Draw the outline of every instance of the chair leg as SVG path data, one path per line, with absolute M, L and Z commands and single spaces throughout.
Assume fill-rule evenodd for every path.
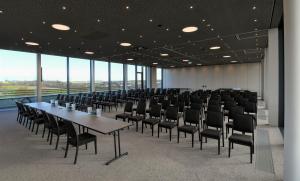
M 97 154 L 97 137 L 94 141 L 95 154 Z
M 222 132 L 222 142 L 224 148 L 224 132 Z
M 160 133 L 159 129 L 160 131 L 160 126 L 158 124 L 158 139 L 159 137 Z
M 48 129 L 48 130 L 47 143 L 49 141 L 50 133 L 50 129 Z
M 64 158 L 68 157 L 67 156 L 69 145 L 69 140 L 67 140 L 67 145 L 66 146 Z
M 51 131 L 50 140 L 50 145 L 52 145 L 53 133 Z
M 229 144 L 228 149 L 229 147 L 228 153 L 228 157 L 230 157 L 231 149 L 231 142 L 229 140 Z
M 228 138 L 228 135 L 229 129 L 230 128 L 226 127 L 226 138 Z
M 250 163 L 252 163 L 252 156 L 253 158 L 252 150 L 252 146 L 250 146 Z
M 136 132 L 138 132 L 138 122 L 136 122 Z
M 60 135 L 58 133 L 57 138 L 55 150 L 57 150 L 58 146 L 59 140 Z
M 31 132 L 33 132 L 35 124 L 34 121 L 32 127 Z
M 220 155 L 220 137 L 218 140 L 218 155 Z
M 144 123 L 144 122 L 142 122 L 142 133 L 143 135 Z
M 76 147 L 76 151 L 75 155 L 74 164 L 78 163 L 77 162 L 78 153 L 78 149 L 79 149 L 77 145 Z
M 151 125 L 152 133 L 152 137 L 154 132 L 154 131 L 153 127 L 155 126 Z
M 44 136 L 46 129 L 44 125 L 44 127 L 42 137 L 43 139 L 44 137 Z
M 177 130 L 177 143 L 179 143 L 180 132 Z
M 192 133 L 192 147 L 194 147 L 194 133 Z
M 88 148 L 88 144 L 86 142 L 85 147 L 86 145 L 86 151 Z
M 35 132 L 36 136 L 37 135 L 39 127 L 39 124 L 37 124 L 36 134 Z
M 202 150 L 202 146 L 203 138 L 201 134 L 200 135 L 200 150 Z
M 171 128 L 169 132 L 171 133 L 169 133 L 170 135 L 170 142 L 172 138 L 172 130 Z M 158 130 L 158 132 L 159 132 L 159 131 Z

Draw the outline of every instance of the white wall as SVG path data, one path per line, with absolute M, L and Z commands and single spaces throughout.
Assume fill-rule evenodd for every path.
M 202 89 L 203 84 L 207 86 L 207 89 L 230 88 L 238 88 L 245 89 L 258 92 L 258 96 L 261 96 L 261 81 L 262 77 L 261 72 L 261 63 L 247 63 L 243 64 L 218 65 L 212 66 L 206 66 L 187 68 L 182 68 L 164 69 L 163 80 L 164 88 L 181 88 Z

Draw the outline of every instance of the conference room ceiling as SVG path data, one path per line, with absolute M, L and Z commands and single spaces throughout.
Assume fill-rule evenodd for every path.
M 282 14 L 282 0 L 276 0 L 120 0 L 53 0 L 49 1 L 41 0 L 28 0 L 24 1 L 16 0 L 2 1 L 0 5 L 0 48 L 5 49 L 33 52 L 82 58 L 152 66 L 156 62 L 158 67 L 181 67 L 203 65 L 255 62 L 260 62 L 264 55 L 264 50 L 268 45 L 268 38 L 267 29 L 277 27 L 280 22 Z M 70 31 L 61 31 L 53 29 L 51 25 L 56 23 L 70 26 Z M 199 31 L 184 33 L 182 29 L 188 26 L 197 26 Z M 36 42 L 40 46 L 28 46 L 24 42 Z M 132 45 L 128 47 L 119 46 L 123 42 L 128 42 Z M 94 52 L 94 55 L 86 55 L 86 51 Z M 218 45 L 220 49 L 213 50 L 209 49 Z M 162 52 L 169 56 L 161 56 Z

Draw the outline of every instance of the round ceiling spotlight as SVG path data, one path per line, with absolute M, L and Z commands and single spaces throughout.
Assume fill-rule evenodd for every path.
M 237 63 L 239 61 L 229 61 L 232 63 Z
M 190 60 L 185 59 L 181 61 L 185 62 L 188 62 Z
M 39 44 L 40 43 L 32 42 L 25 42 L 26 45 L 33 46 L 38 46 Z
M 172 65 L 169 67 L 173 68 L 176 66 Z
M 156 65 L 159 63 L 155 62 L 151 64 Z
M 188 64 L 192 64 L 192 62 L 188 62 Z
M 70 27 L 66 25 L 62 24 L 54 24 L 50 25 L 53 26 L 51 27 L 57 30 L 63 31 L 67 31 L 70 30 Z
M 88 55 L 93 55 L 95 53 L 91 51 L 85 51 L 84 53 Z
M 188 26 L 190 27 L 186 27 L 181 30 L 186 33 L 194 32 L 198 30 L 198 27 L 194 26 Z
M 232 56 L 228 55 L 224 55 L 223 58 L 230 58 Z
M 169 55 L 170 54 L 164 53 L 160 53 L 160 56 L 164 56 L 165 57 Z
M 196 64 L 196 65 L 201 66 L 203 64 L 198 63 L 200 64 Z
M 209 48 L 211 49 L 209 50 L 216 50 L 222 48 L 219 46 L 214 46 Z
M 120 46 L 128 47 L 131 46 L 131 43 L 126 42 L 122 42 L 121 44 L 120 42 Z
M 128 61 L 133 61 L 135 59 L 131 58 L 127 58 Z

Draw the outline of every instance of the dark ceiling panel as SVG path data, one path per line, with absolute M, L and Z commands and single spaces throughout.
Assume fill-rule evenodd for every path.
M 267 47 L 267 30 L 271 23 L 273 28 L 279 25 L 278 17 L 282 12 L 282 2 L 278 0 L 261 0 L 257 1 L 227 0 L 131 0 L 124 1 L 114 0 L 78 0 L 74 1 L 66 0 L 28 0 L 24 1 L 16 0 L 0 1 L 0 9 L 4 11 L 0 16 L 0 21 L 3 25 L 0 29 L 0 48 L 83 58 L 126 63 L 133 63 L 151 66 L 153 62 L 157 62 L 159 67 L 168 67 L 173 65 L 177 67 L 194 66 L 199 63 L 205 65 L 230 63 L 230 61 L 249 62 L 259 62 L 263 56 L 263 49 Z M 60 23 L 69 25 L 72 29 L 66 32 L 58 31 L 51 28 L 52 23 Z M 198 31 L 191 33 L 183 33 L 181 28 L 191 25 L 198 26 Z M 40 47 L 25 46 L 24 41 L 32 41 L 40 43 Z M 132 47 L 120 47 L 119 42 L 132 42 Z M 210 46 L 221 46 L 220 50 L 210 50 Z M 94 51 L 95 55 L 87 55 L 83 53 L 87 51 Z M 168 57 L 161 57 L 159 53 L 169 53 Z M 189 59 L 193 64 L 187 64 L 183 59 Z M 232 57 L 224 59 L 223 55 L 229 55 Z M 127 58 L 133 58 L 133 61 L 128 61 Z

